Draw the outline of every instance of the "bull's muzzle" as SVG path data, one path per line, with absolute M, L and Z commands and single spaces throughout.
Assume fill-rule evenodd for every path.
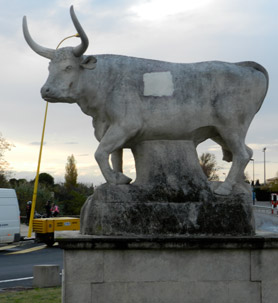
M 41 94 L 42 98 L 46 100 L 51 98 L 51 92 L 49 86 L 44 85 L 41 89 Z

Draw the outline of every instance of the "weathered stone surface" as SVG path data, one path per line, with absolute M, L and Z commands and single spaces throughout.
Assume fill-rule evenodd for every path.
M 253 281 L 270 281 L 268 282 L 275 281 L 278 285 L 278 266 L 275 265 L 275 260 L 277 260 L 278 256 L 278 251 L 276 250 L 264 250 L 264 251 L 257 249 L 259 250 L 253 250 L 251 255 L 252 269 L 251 273 L 251 277 Z
M 81 283 L 78 282 L 78 278 L 74 283 L 72 282 L 66 283 L 62 286 L 64 287 L 63 292 L 63 303 L 74 303 L 78 302 L 87 303 L 99 302 L 100 301 L 96 301 L 92 298 L 91 283 L 90 281 Z M 74 277 L 77 278 L 77 276 Z
M 159 250 L 153 250 L 111 250 L 103 251 L 103 259 L 104 281 L 109 283 L 114 282 L 118 282 L 169 281 L 180 281 L 184 282 L 197 281 L 248 281 L 250 278 L 250 255 L 243 250 L 216 250 L 212 249 L 206 253 L 200 249 L 192 250 L 188 250 L 183 254 L 174 249 L 169 251 Z M 182 264 L 186 264 L 186 268 L 181 268 Z M 163 269 L 159 269 L 163 263 Z M 128 268 L 125 264 L 129 264 Z
M 130 189 L 132 199 L 138 201 L 160 201 L 165 202 L 196 201 L 206 201 L 212 199 L 213 194 L 210 185 L 199 164 L 198 156 L 193 142 L 189 141 L 173 141 L 146 141 L 136 145 L 132 149 L 135 161 L 136 171 L 136 179 L 133 185 Z M 124 198 L 125 201 L 129 200 Z M 107 201 L 111 199 L 109 197 Z
M 161 195 L 161 189 L 149 191 L 136 185 L 110 185 L 106 184 L 97 188 L 94 195 L 89 197 L 82 209 L 81 216 L 81 230 L 82 234 L 103 235 L 187 235 L 193 234 L 205 235 L 250 235 L 254 234 L 254 224 L 252 211 L 249 199 L 242 195 L 235 195 L 227 198 L 212 196 L 211 200 L 207 201 L 189 201 L 183 202 L 186 196 L 181 194 L 172 201 L 167 193 L 167 189 L 164 188 Z
M 203 234 L 212 235 L 254 235 L 254 221 L 250 203 L 251 199 L 250 185 L 243 182 L 235 185 L 233 189 L 233 195 L 227 196 L 214 195 L 214 190 L 223 184 L 219 182 L 209 183 L 198 162 L 198 157 L 193 143 L 188 141 L 151 141 L 139 144 L 134 147 L 134 153 L 137 172 L 137 178 L 133 184 L 125 185 L 119 185 L 105 184 L 98 187 L 93 196 L 89 197 L 81 211 L 81 230 L 83 234 L 102 235 L 175 235 Z
M 72 232 L 68 232 L 63 236 L 56 239 L 59 243 L 60 247 L 65 250 L 103 250 L 107 249 L 134 250 L 134 249 L 143 250 L 149 249 L 156 250 L 182 249 L 187 250 L 202 250 L 206 249 L 215 250 L 231 249 L 236 250 L 244 250 L 248 249 L 257 250 L 278 250 L 278 237 L 248 236 L 202 236 L 198 235 L 194 236 L 181 235 L 177 236 L 151 236 L 147 235 L 137 236 L 105 236 L 83 235 L 77 234 Z M 256 267 L 253 268 L 251 274 L 254 278 L 256 274 Z M 252 257 L 252 262 L 257 260 Z M 252 278 L 252 282 L 257 280 Z
M 277 274 L 275 277 L 275 264 L 271 255 L 277 256 L 278 238 L 254 237 L 196 237 L 192 247 L 193 238 L 184 237 L 178 238 L 169 237 L 167 241 L 171 242 L 171 246 L 166 243 L 166 238 L 153 238 L 145 237 L 145 241 L 139 242 L 137 237 L 130 238 L 114 237 L 80 236 L 79 238 L 59 240 L 59 242 L 64 248 L 65 259 L 69 261 L 65 265 L 65 272 L 70 273 L 65 278 L 64 286 L 67 290 L 64 294 L 64 303 L 80 302 L 120 302 L 137 303 L 141 302 L 154 303 L 184 302 L 189 303 L 224 303 L 273 303 L 277 301 Z M 80 268 L 85 269 L 91 259 L 91 265 L 88 271 L 99 272 L 100 280 L 96 280 L 93 274 L 85 280 L 73 281 L 71 275 L 76 271 L 79 277 Z M 80 262 L 70 262 L 74 256 Z M 270 279 L 267 275 L 267 271 L 271 271 Z M 85 242 L 92 246 L 84 246 Z M 102 247 L 98 246 L 101 241 Z M 153 247 L 148 246 L 151 242 Z
M 76 254 L 73 252 L 68 252 L 64 257 L 64 266 L 68 270 L 64 272 L 64 276 L 68 283 L 73 283 L 74 285 L 77 281 L 76 277 L 78 277 L 78 283 L 85 283 L 89 281 L 92 282 L 99 283 L 103 282 L 104 277 L 103 276 L 103 270 L 102 272 L 103 264 L 103 252 L 100 251 L 99 253 L 95 252 L 93 260 L 89 251 L 81 250 L 79 253 L 79 258 L 76 258 Z M 82 262 L 79 261 L 82 259 Z M 74 271 L 71 270 L 74 269 Z
M 60 270 L 60 266 L 58 265 L 53 265 L 48 264 L 44 265 L 35 265 L 33 268 L 33 273 L 34 277 L 33 284 L 34 287 L 52 287 L 59 286 L 61 285 Z
M 92 297 L 97 298 L 97 301 L 93 301 L 91 302 L 104 303 L 108 302 L 113 303 L 121 302 L 136 303 L 142 302 L 151 303 L 168 303 L 172 302 L 179 303 L 198 303 L 202 302 L 211 303 L 221 303 L 225 302 L 230 303 L 236 302 L 253 303 L 261 303 L 260 298 L 260 283 L 252 283 L 243 281 L 239 282 L 228 282 L 224 281 L 218 282 L 192 282 L 188 283 L 171 281 L 167 282 L 160 281 L 158 282 L 147 282 L 143 283 L 127 283 L 114 283 L 92 284 Z

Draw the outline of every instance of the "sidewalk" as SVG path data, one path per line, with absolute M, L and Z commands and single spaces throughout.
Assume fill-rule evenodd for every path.
M 26 225 L 26 224 L 22 224 L 21 223 L 20 228 L 21 237 L 27 237 L 28 235 L 29 226 Z M 31 238 L 35 238 L 35 234 L 33 231 L 32 234 Z

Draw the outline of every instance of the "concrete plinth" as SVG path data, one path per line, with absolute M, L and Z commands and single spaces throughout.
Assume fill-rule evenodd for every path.
M 46 264 L 48 265 L 35 265 L 33 268 L 33 277 L 34 275 L 33 286 L 36 287 L 51 287 L 60 286 L 61 284 L 60 269 L 59 265 L 52 265 Z
M 225 303 L 276 303 L 278 294 L 278 268 L 275 261 L 278 256 L 278 238 L 250 237 L 170 237 L 166 238 L 138 237 L 107 237 L 81 236 L 74 239 L 60 239 L 59 243 L 64 250 L 64 294 L 63 303 L 81 302 L 86 303 L 116 303 L 120 302 L 133 303 L 145 302 L 150 303 Z

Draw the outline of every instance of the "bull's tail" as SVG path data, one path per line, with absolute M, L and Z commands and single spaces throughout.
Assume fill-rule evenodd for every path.
M 266 79 L 266 88 L 264 96 L 262 97 L 260 105 L 257 111 L 257 112 L 259 111 L 262 104 L 266 96 L 268 90 L 269 84 L 269 76 L 267 70 L 261 65 L 255 62 L 251 61 L 243 61 L 245 62 L 241 62 L 237 63 L 237 65 L 245 67 L 249 67 L 253 68 L 258 71 L 263 73 Z

